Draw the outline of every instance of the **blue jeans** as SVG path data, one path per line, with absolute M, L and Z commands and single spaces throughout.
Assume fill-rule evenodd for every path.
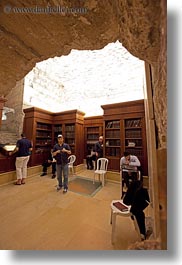
M 63 165 L 59 164 L 56 164 L 56 168 L 58 183 L 59 187 L 65 186 L 64 187 L 64 189 L 68 189 L 68 164 Z M 63 174 L 64 181 L 62 184 L 62 176 Z

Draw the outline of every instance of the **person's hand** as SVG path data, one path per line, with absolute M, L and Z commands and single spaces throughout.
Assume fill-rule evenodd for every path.
M 68 151 L 64 148 L 63 147 L 62 152 L 66 152 Z

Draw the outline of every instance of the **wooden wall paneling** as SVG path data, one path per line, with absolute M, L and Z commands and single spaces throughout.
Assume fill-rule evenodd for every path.
M 77 123 L 76 126 L 76 136 L 75 147 L 76 163 L 75 163 L 76 165 L 83 164 L 84 154 L 84 133 L 83 124 Z

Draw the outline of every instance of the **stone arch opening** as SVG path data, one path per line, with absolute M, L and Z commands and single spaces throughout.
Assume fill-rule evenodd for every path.
M 133 56 L 118 42 L 108 44 L 102 50 L 85 51 L 72 50 L 70 54 L 66 56 L 51 58 L 37 64 L 24 78 L 24 98 L 23 103 L 25 108 L 29 106 L 33 106 L 48 110 L 48 111 L 57 112 L 74 109 L 79 109 L 85 113 L 85 117 L 99 115 L 103 115 L 103 109 L 99 106 L 106 104 L 116 103 L 141 99 L 144 98 L 143 88 L 144 84 L 145 74 L 144 62 Z
M 83 14 L 63 13 L 44 14 L 32 9 L 35 5 L 34 1 L 30 0 L 28 6 L 25 7 L 23 1 L 14 0 L 12 5 L 8 6 L 6 1 L 2 0 L 0 4 L 0 28 L 1 36 L 0 47 L 1 51 L 0 80 L 1 84 L 0 93 L 0 112 L 4 104 L 11 107 L 11 91 L 15 84 L 23 78 L 32 68 L 36 63 L 51 57 L 69 54 L 71 49 L 85 50 L 102 49 L 106 44 L 119 40 L 130 53 L 150 64 L 150 75 L 152 72 L 152 81 L 149 77 L 148 82 L 152 96 L 146 105 L 150 122 L 155 121 L 158 134 L 158 150 L 150 156 L 154 161 L 158 155 L 158 161 L 163 161 L 163 157 L 166 152 L 167 119 L 166 78 L 166 1 L 124 1 L 120 0 L 112 1 L 76 1 L 43 1 L 40 6 L 55 6 L 61 4 L 71 8 L 74 6 L 83 6 L 87 8 L 88 12 Z M 156 202 L 155 207 L 155 219 L 157 223 L 157 231 L 156 236 L 161 238 L 162 248 L 166 248 L 166 212 L 166 189 L 159 195 L 158 190 L 159 180 L 161 186 L 166 186 L 166 163 L 160 164 L 155 173 L 155 180 L 153 184 L 154 193 Z M 162 214 L 159 219 L 160 214 L 158 209 L 159 203 L 162 205 Z M 152 117 L 150 110 L 150 102 L 153 108 Z M 149 147 L 155 147 L 149 145 L 153 142 L 148 140 Z

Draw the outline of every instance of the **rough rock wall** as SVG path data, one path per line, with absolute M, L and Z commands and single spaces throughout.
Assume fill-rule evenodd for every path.
M 65 55 L 69 53 L 72 48 L 80 50 L 93 50 L 103 48 L 106 44 L 119 40 L 128 51 L 135 56 L 152 64 L 158 63 L 161 41 L 160 43 L 161 25 L 161 1 L 139 0 L 102 0 L 98 1 L 94 0 L 75 0 L 71 1 L 67 0 L 58 0 L 40 1 L 30 0 L 25 3 L 21 0 L 8 1 L 2 0 L 0 3 L 0 31 L 1 35 L 0 44 L 0 58 L 1 62 L 0 67 L 0 83 L 1 81 L 0 95 L 6 96 L 15 85 L 17 81 L 22 79 L 35 65 L 35 63 L 51 57 Z M 155 81 L 159 83 L 156 88 L 154 97 L 156 114 L 161 113 L 164 103 L 159 101 L 161 94 L 166 92 L 165 84 L 161 84 L 159 77 L 154 75 Z M 166 137 L 166 123 L 165 110 L 162 115 L 156 116 L 156 124 L 159 130 L 159 145 L 162 145 L 161 141 Z
M 113 1 L 114 10 L 116 15 L 118 19 L 119 35 L 119 39 L 124 47 L 132 54 L 137 57 L 141 59 L 150 63 L 158 61 L 159 49 L 160 28 L 159 25 L 161 9 L 160 6 L 160 1 L 142 0 L 143 1 L 137 0 L 122 0 L 120 1 Z
M 9 1 L 8 5 L 6 0 L 2 0 L 0 4 L 0 22 L 1 40 L 0 44 L 1 52 L 0 60 L 1 58 L 0 72 L 2 73 L 0 78 L 1 84 L 1 94 L 6 96 L 11 88 L 15 86 L 16 81 L 21 79 L 32 69 L 36 62 L 52 57 L 68 54 L 72 48 L 80 50 L 99 49 L 103 48 L 106 44 L 118 40 L 134 55 L 144 60 L 151 62 L 156 62 L 159 52 L 159 31 L 160 1 L 148 1 L 110 0 L 106 1 L 102 0 L 98 1 L 93 0 L 77 1 L 39 1 L 36 5 L 34 0 L 29 0 L 27 4 L 19 0 Z M 78 13 L 60 12 L 42 13 L 32 9 L 26 9 L 24 8 L 46 7 L 49 2 L 49 7 L 54 7 L 58 6 L 74 8 L 75 7 L 85 8 L 82 12 Z
M 7 119 L 8 120 L 4 121 L 4 128 L 6 125 L 6 130 L 10 132 L 15 133 L 19 139 L 23 130 L 23 125 L 24 113 L 22 109 L 23 103 L 24 82 L 24 80 L 21 80 L 17 82 L 16 85 L 7 96 L 7 101 L 5 104 L 5 106 L 9 107 L 14 109 L 14 113 L 11 113 L 7 114 Z
M 162 10 L 161 17 L 161 25 L 160 46 L 160 52 L 157 63 L 153 65 L 154 71 L 153 84 L 154 96 L 154 100 L 155 118 L 157 127 L 158 137 L 158 148 L 162 149 L 163 148 L 167 148 L 167 14 L 167 5 L 166 0 L 162 0 L 161 3 L 162 8 L 160 9 Z

